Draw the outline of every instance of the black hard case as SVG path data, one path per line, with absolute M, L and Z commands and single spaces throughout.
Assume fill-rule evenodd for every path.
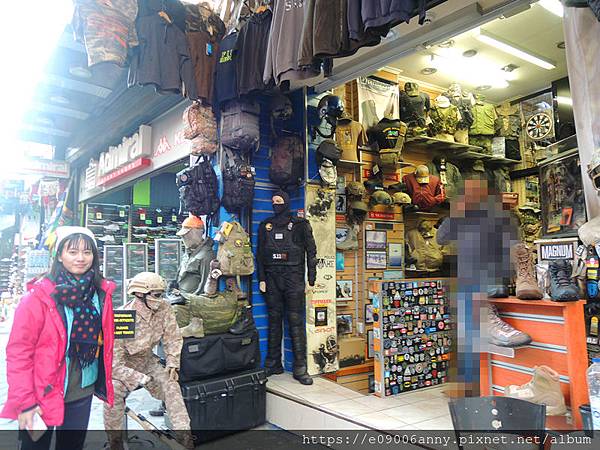
M 209 380 L 181 383 L 182 394 L 191 422 L 192 431 L 198 441 L 203 442 L 214 439 L 239 431 L 252 429 L 266 422 L 266 388 L 267 378 L 263 368 L 221 377 L 216 377 Z

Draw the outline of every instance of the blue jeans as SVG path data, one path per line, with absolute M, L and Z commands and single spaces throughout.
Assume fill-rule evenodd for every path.
M 62 425 L 56 428 L 56 450 L 82 450 L 84 446 L 88 425 L 93 395 L 85 398 L 71 402 L 65 404 L 65 410 L 64 421 Z M 36 443 L 32 441 L 29 434 L 26 430 L 20 430 L 19 435 L 20 444 L 19 450 L 49 450 L 53 432 L 55 431 L 54 427 L 50 427 Z

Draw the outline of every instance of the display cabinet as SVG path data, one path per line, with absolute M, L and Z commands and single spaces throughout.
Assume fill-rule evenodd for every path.
M 148 271 L 148 244 L 144 243 L 128 243 L 124 245 L 124 285 L 126 289 L 129 280 L 139 273 Z
M 452 344 L 452 324 L 449 304 L 443 280 L 421 280 L 375 281 L 369 282 L 369 294 L 372 298 L 374 326 L 373 330 L 375 394 L 381 397 L 390 396 L 417 389 L 441 384 L 447 381 Z
M 182 245 L 182 241 L 178 239 L 155 239 L 155 272 L 164 278 L 168 282 L 177 279 L 182 254 L 181 249 Z
M 123 306 L 127 297 L 124 288 L 124 250 L 123 245 L 104 245 L 104 251 L 105 257 L 103 267 L 103 274 L 105 278 L 113 281 L 116 285 L 112 298 L 113 304 L 113 308 L 118 308 Z

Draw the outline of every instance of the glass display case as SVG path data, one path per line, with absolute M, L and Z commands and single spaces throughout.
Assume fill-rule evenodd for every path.
M 148 244 L 144 243 L 126 243 L 124 246 L 124 284 L 126 289 L 128 281 L 139 273 L 148 271 Z
M 167 283 L 177 279 L 182 253 L 181 254 L 182 241 L 178 239 L 155 239 L 155 272 L 164 278 Z
M 103 274 L 105 278 L 112 281 L 117 285 L 113 293 L 113 308 L 118 308 L 124 305 L 126 297 L 126 294 L 124 290 L 124 254 L 123 245 L 104 245 L 104 255 Z

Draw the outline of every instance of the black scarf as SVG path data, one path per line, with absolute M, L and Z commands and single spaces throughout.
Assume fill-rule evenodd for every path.
M 101 318 L 93 302 L 96 291 L 94 280 L 95 273 L 92 269 L 78 279 L 62 268 L 57 277 L 55 290 L 51 295 L 56 303 L 72 309 L 73 313 L 73 320 L 70 337 L 69 356 L 78 358 L 82 368 L 89 366 L 97 359 L 101 332 Z

